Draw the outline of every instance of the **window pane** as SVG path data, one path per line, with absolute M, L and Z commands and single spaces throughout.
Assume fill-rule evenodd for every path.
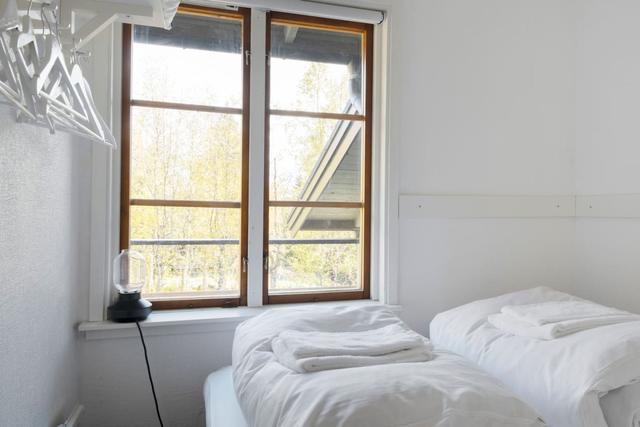
M 154 300 L 212 298 L 236 298 L 240 296 L 239 246 L 214 246 L 192 245 L 168 246 L 131 245 L 131 249 L 140 252 L 145 257 L 147 264 L 147 283 L 143 290 L 143 297 Z
M 139 199 L 239 201 L 241 196 L 242 149 L 242 131 L 241 116 L 211 113 L 132 107 L 131 115 L 131 198 Z
M 271 89 L 270 96 L 272 109 L 279 109 L 341 113 L 345 112 L 362 114 L 363 74 L 363 39 L 361 34 L 355 33 L 301 27 L 291 24 L 273 23 L 271 29 L 271 48 L 270 69 Z
M 328 292 L 338 290 L 361 290 L 361 262 L 360 233 L 361 209 L 307 208 L 270 208 L 269 275 L 269 294 L 312 292 Z
M 362 122 L 271 116 L 270 125 L 270 167 L 270 200 L 335 201 L 361 201 Z
M 237 19 L 232 19 L 178 14 L 175 18 L 170 31 L 162 29 L 142 26 L 134 26 L 134 41 L 132 49 L 132 98 L 159 101 L 242 108 L 243 57 L 242 52 L 242 22 Z
M 238 297 L 240 290 L 240 244 L 240 209 L 179 208 L 169 207 L 152 207 L 132 206 L 130 210 L 131 240 L 131 248 L 142 253 L 147 261 L 147 283 L 143 291 L 144 295 L 152 298 L 165 297 Z

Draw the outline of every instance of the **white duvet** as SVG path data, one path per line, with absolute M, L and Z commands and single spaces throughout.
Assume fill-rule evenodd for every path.
M 600 399 L 600 404 L 609 427 L 640 427 L 640 383 L 636 383 L 612 391 L 608 393 Z
M 550 301 L 580 300 L 575 297 L 542 287 L 478 301 L 438 314 L 431 323 L 430 334 L 434 345 L 460 354 L 477 363 L 486 371 L 502 381 L 520 397 L 535 408 L 552 427 L 608 427 L 599 402 L 600 398 L 607 393 L 640 380 L 640 321 L 597 327 L 553 340 L 545 341 L 512 335 L 495 328 L 487 322 L 488 316 L 499 312 L 503 306 L 529 304 Z
M 447 352 L 435 351 L 433 360 L 427 362 L 394 364 L 332 370 L 310 373 L 296 373 L 277 362 L 271 347 L 272 340 L 283 330 L 336 332 L 369 330 L 402 323 L 394 314 L 381 306 L 351 307 L 317 307 L 303 309 L 297 308 L 274 309 L 240 324 L 236 331 L 233 350 L 233 373 L 235 390 L 248 424 L 252 426 L 302 426 L 306 427 L 323 426 L 329 427 L 350 426 L 375 427 L 408 426 L 461 427 L 494 427 L 543 426 L 535 412 L 507 391 L 504 386 L 462 358 Z

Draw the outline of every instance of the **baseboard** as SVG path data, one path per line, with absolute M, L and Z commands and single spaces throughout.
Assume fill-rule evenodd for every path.
M 59 425 L 58 427 L 78 427 L 79 425 L 79 419 L 84 409 L 83 405 L 79 404 L 76 404 L 76 405 L 71 413 L 65 422 Z

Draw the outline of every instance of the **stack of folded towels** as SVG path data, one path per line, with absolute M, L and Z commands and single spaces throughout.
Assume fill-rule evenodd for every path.
M 607 325 L 640 320 L 640 316 L 583 300 L 569 300 L 567 301 L 552 301 L 540 303 L 523 305 L 511 305 L 502 307 L 501 312 L 488 316 L 488 323 L 499 329 L 514 335 L 545 340 L 551 340 L 581 331 Z
M 402 325 L 393 324 L 388 326 L 376 329 L 358 332 L 328 332 L 287 330 L 283 331 L 272 340 L 272 349 L 279 363 L 299 373 L 334 369 L 349 368 L 396 363 L 406 363 L 425 362 L 432 359 L 432 346 L 427 339 Z

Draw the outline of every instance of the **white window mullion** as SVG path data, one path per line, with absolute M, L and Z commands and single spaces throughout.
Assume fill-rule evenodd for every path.
M 266 12 L 261 10 L 253 9 L 251 19 L 251 50 L 250 119 L 249 182 L 249 223 L 248 246 L 248 306 L 261 306 L 263 299 L 262 293 L 263 263 L 263 226 L 264 176 L 264 164 L 265 102 L 266 84 L 265 80 L 266 52 Z

